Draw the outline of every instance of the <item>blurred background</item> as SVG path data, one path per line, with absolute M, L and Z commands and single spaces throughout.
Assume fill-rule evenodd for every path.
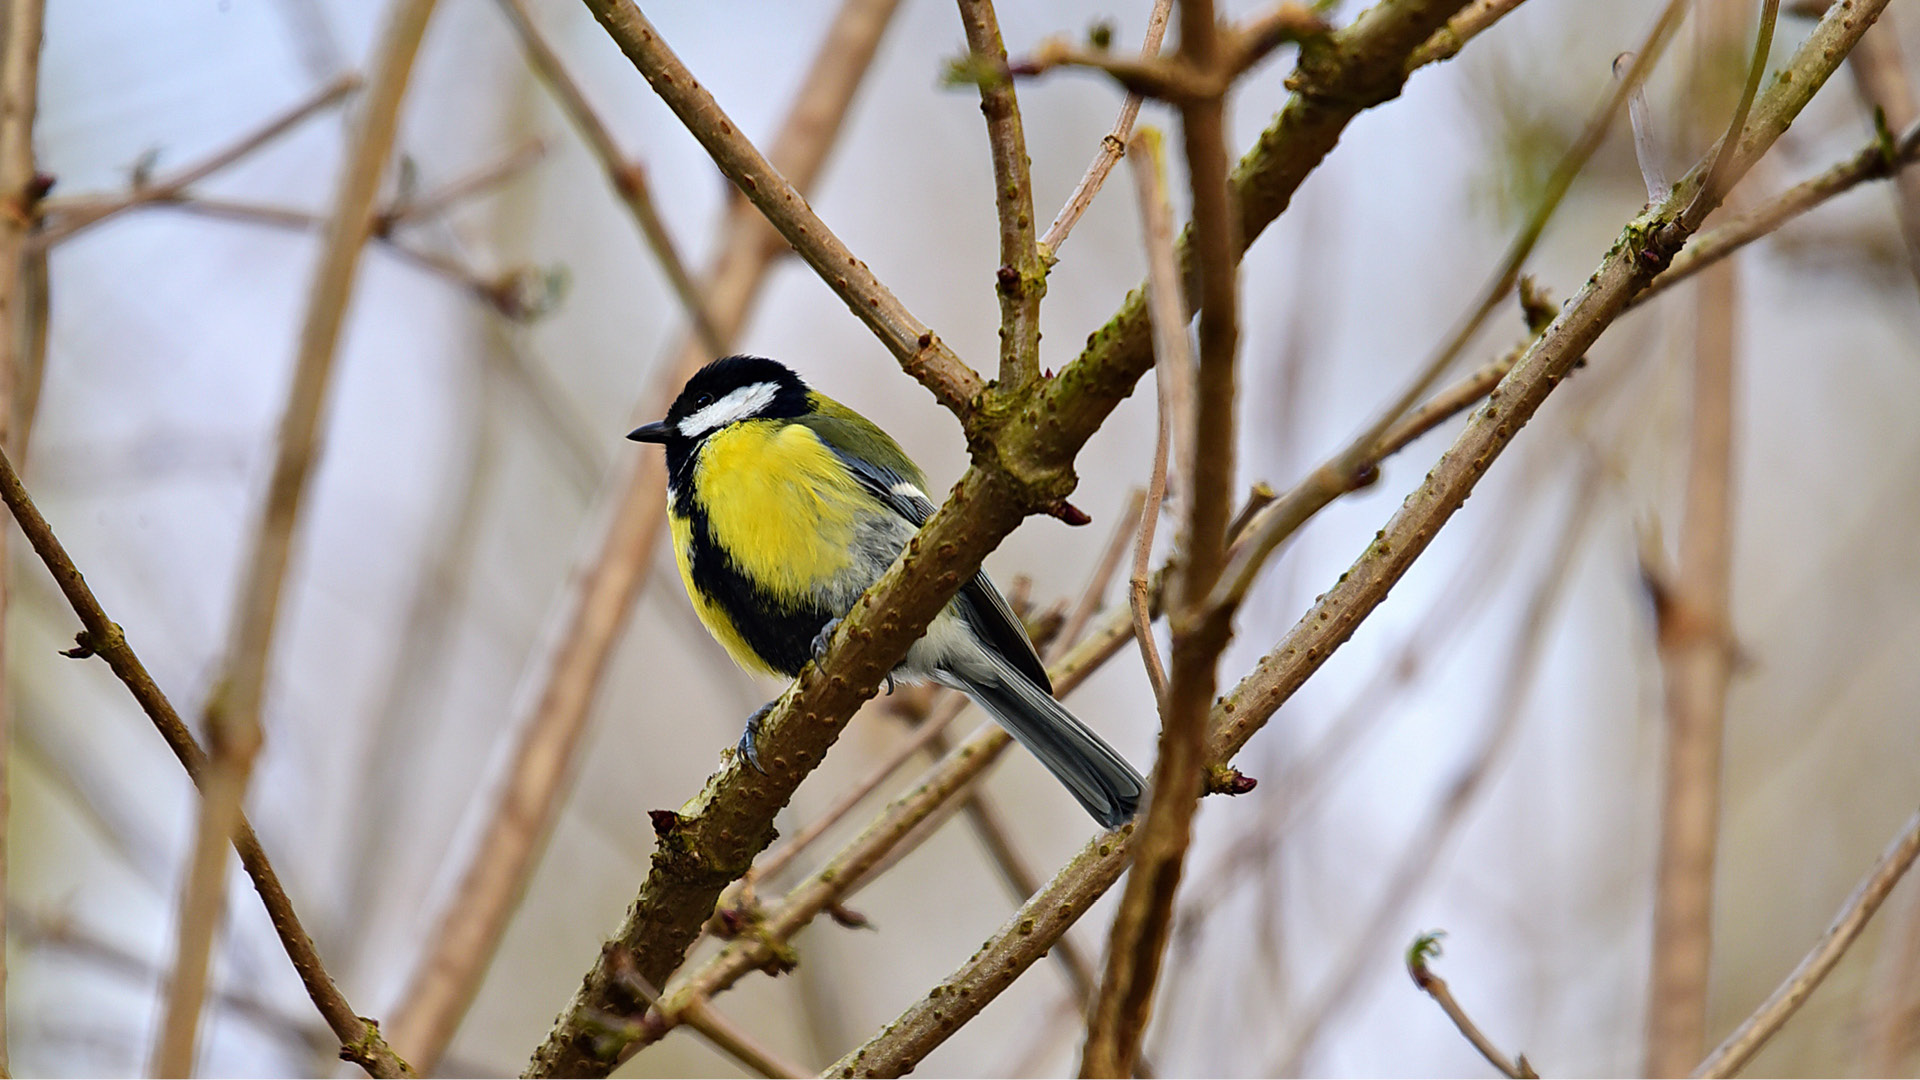
M 1487 1067 L 1405 974 L 1401 954 L 1418 931 L 1448 930 L 1438 970 L 1493 1039 L 1548 1074 L 1631 1074 L 1641 1066 L 1663 739 L 1661 675 L 1639 558 L 1678 535 L 1690 413 L 1691 288 L 1679 288 L 1613 327 L 1385 605 L 1250 745 L 1238 764 L 1260 788 L 1203 805 L 1148 1057 L 1161 1075 L 1481 1075 Z M 488 183 L 369 246 L 355 288 L 276 644 L 250 814 L 332 972 L 361 1013 L 391 1015 L 488 813 L 570 575 L 597 539 L 596 490 L 641 448 L 622 440 L 684 329 L 680 308 L 604 176 L 528 66 L 492 0 L 441 0 L 416 67 L 383 204 L 498 171 Z M 1852 191 L 1739 256 L 1733 619 L 1740 659 L 1729 700 L 1709 1028 L 1717 1041 L 1794 965 L 1917 802 L 1920 686 L 1920 292 L 1901 246 L 1891 186 Z M 214 214 L 221 201 L 325 215 L 341 161 L 347 114 L 332 107 L 193 188 L 188 204 L 137 208 L 52 247 L 50 343 L 25 478 L 77 563 L 184 715 L 204 705 L 262 492 L 317 247 L 317 230 Z M 1534 0 L 1356 123 L 1244 263 L 1240 478 L 1284 488 L 1351 438 L 1434 348 L 1470 300 L 1658 4 Z M 129 1075 L 145 1068 L 196 804 L 187 778 L 103 663 L 61 659 L 77 623 L 30 552 L 16 542 L 6 661 L 15 716 L 8 930 L 13 1061 L 21 1075 Z M 551 839 L 442 1071 L 516 1075 L 633 897 L 653 844 L 646 813 L 694 795 L 751 710 L 781 688 L 740 674 L 697 626 L 663 545 L 604 681 Z M 189 0 L 172 4 L 48 5 L 36 150 L 60 197 L 114 192 L 206 159 L 347 71 L 363 71 L 385 13 L 375 0 Z M 995 356 L 997 247 L 990 164 L 976 94 L 940 84 L 965 42 L 951 5 L 903 0 L 810 202 L 916 315 L 979 369 Z M 749 979 L 717 1007 L 796 1063 L 826 1066 L 961 962 L 1016 906 L 963 819 L 848 901 L 873 929 L 808 928 L 791 976 Z M 802 264 L 780 262 L 739 339 L 890 428 L 942 489 L 966 464 L 958 427 Z M 1910 881 L 1753 1071 L 1835 1075 L 1910 1070 L 1920 988 L 1920 883 Z M 725 182 L 579 3 L 530 0 L 535 19 L 647 181 L 687 262 L 706 266 L 728 203 Z M 334 1049 L 237 869 L 199 1056 L 205 1076 L 331 1072 Z M 711 0 L 646 6 L 661 32 L 747 134 L 771 139 L 836 5 Z M 1080 457 L 1082 529 L 1031 519 L 987 563 L 1002 584 L 1029 577 L 1036 604 L 1075 599 L 1152 458 L 1151 390 L 1125 403 Z M 1452 438 L 1456 420 L 1389 461 L 1379 483 L 1322 513 L 1279 558 L 1240 619 L 1222 685 L 1242 676 L 1362 548 Z M 1062 367 L 1145 274 L 1131 181 L 1123 167 L 1060 252 L 1045 305 L 1045 365 Z M 926 1075 L 1064 1074 L 1078 1062 L 1078 1008 L 1056 966 L 1043 962 L 921 1067 Z M 1623 123 L 1577 184 L 1527 269 L 1559 300 L 1572 294 L 1646 194 Z M 1113 121 L 1121 94 L 1099 78 L 1066 72 L 1019 87 L 1042 221 L 1064 200 Z M 988 780 L 1023 854 L 1046 875 L 1080 848 L 1093 827 L 1031 757 L 1012 752 Z M 1740 190 L 1756 201 L 1864 146 L 1872 117 L 1843 71 Z M 1158 726 L 1138 655 L 1129 647 L 1069 700 L 1144 771 Z M 1060 0 L 1001 7 L 1011 51 L 1111 22 L 1117 49 L 1137 49 L 1148 3 Z M 790 835 L 911 732 L 869 707 L 781 820 Z M 1698 156 L 1677 102 L 1692 36 L 1685 28 L 1650 86 L 1650 114 L 1671 176 Z M 1250 75 L 1233 98 L 1230 145 L 1243 150 L 1285 99 L 1286 49 Z M 626 1065 L 627 1075 L 739 1075 L 732 1062 L 683 1029 Z M 1517 303 L 1495 317 L 1464 362 L 1486 361 L 1524 338 Z M 807 873 L 920 769 L 911 767 L 793 868 Z M 1887 33 L 1920 57 L 1920 12 L 1896 3 Z M 475 295 L 509 273 L 537 318 Z M 1073 932 L 1097 958 L 1112 897 Z M 1775 55 L 1786 56 L 1809 23 L 1783 18 Z

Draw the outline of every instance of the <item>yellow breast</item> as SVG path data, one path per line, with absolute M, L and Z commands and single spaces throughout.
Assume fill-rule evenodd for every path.
M 708 438 L 695 464 L 694 490 L 705 512 L 715 541 L 729 554 L 738 571 L 777 599 L 803 599 L 815 586 L 848 568 L 857 522 L 871 500 L 833 454 L 809 428 L 775 421 L 751 421 L 730 426 Z

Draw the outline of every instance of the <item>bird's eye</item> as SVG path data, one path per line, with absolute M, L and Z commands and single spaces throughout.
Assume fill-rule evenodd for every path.
M 715 400 L 712 394 L 708 393 L 703 393 L 696 398 L 694 403 L 696 408 L 703 408 L 712 404 Z

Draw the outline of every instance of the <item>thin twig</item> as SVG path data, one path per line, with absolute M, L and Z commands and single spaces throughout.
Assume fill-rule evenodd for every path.
M 1699 1059 L 1707 1030 L 1714 882 L 1718 842 L 1726 694 L 1734 663 L 1731 615 L 1733 432 L 1739 294 L 1735 262 L 1723 261 L 1701 276 L 1695 295 L 1690 446 L 1678 571 L 1655 598 L 1657 645 L 1665 682 L 1665 755 L 1646 1020 L 1645 1068 L 1647 1076 L 1680 1076 Z M 1730 54 L 1745 18 L 1745 3 L 1715 0 L 1699 14 L 1700 55 L 1690 93 L 1702 120 L 1717 119 L 1728 94 L 1717 60 Z M 1767 58 L 1778 0 L 1763 3 L 1758 45 L 1728 127 L 1711 156 L 1689 213 L 1705 198 L 1721 198 L 1729 185 L 1728 166 Z
M 1915 814 L 1883 853 L 1875 865 L 1845 901 L 1828 930 L 1768 999 L 1692 1071 L 1695 1077 L 1728 1077 L 1737 1074 L 1778 1030 L 1786 1023 L 1843 957 L 1897 883 L 1920 855 L 1920 813 Z
M 1609 324 L 1683 243 L 1697 223 L 1683 220 L 1680 200 L 1672 196 L 1630 223 L 1594 274 L 1502 384 L 1499 396 L 1473 415 L 1453 446 L 1355 562 L 1244 680 L 1213 709 L 1207 761 L 1223 767 L 1380 603 L 1476 485 L 1477 481 Z M 1125 839 L 1103 836 L 1088 845 L 953 974 L 874 1037 L 826 1070 L 832 1076 L 905 1072 L 1005 990 L 1118 879 L 1132 851 Z M 1771 147 L 1882 8 L 1886 0 L 1861 0 L 1822 20 L 1788 64 L 1786 76 L 1767 87 L 1756 103 L 1735 169 L 1742 172 Z M 1387 0 L 1370 15 L 1386 21 L 1399 12 Z M 1243 208 L 1257 201 L 1263 214 L 1270 202 L 1243 198 Z M 1096 354 L 1119 348 L 1102 344 Z M 1394 24 L 1375 20 L 1372 29 Z
M 1013 80 L 1007 73 L 1007 55 L 992 0 L 957 0 L 973 66 L 989 74 L 977 80 L 993 164 L 996 213 L 999 224 L 1000 256 L 997 285 L 1001 314 L 998 389 L 1002 393 L 1022 391 L 1039 373 L 1040 304 L 1046 292 L 1047 267 L 1036 245 L 1032 178 L 1026 140 Z
M 1732 117 L 1722 138 L 1716 145 L 1711 160 L 1689 212 L 1703 219 L 1710 208 L 1723 200 L 1731 183 L 1732 159 L 1766 70 L 1779 9 L 1779 0 L 1762 0 L 1757 36 L 1748 72 Z
M 501 8 L 520 40 L 529 64 L 545 83 L 587 147 L 599 163 L 615 193 L 628 210 L 708 355 L 716 357 L 726 353 L 729 336 L 721 333 L 698 283 L 694 280 L 653 203 L 642 163 L 621 151 L 608 128 L 592 108 L 579 85 L 549 43 L 539 33 L 524 0 L 498 0 Z
M 1157 752 L 1145 813 L 1132 840 L 1136 861 L 1110 932 L 1107 965 L 1090 1012 L 1080 1075 L 1131 1077 L 1141 1051 L 1172 920 L 1173 904 L 1191 839 L 1191 823 L 1205 789 L 1203 768 L 1206 723 L 1218 680 L 1218 662 L 1230 639 L 1230 619 L 1199 605 L 1214 588 L 1226 563 L 1226 532 L 1232 513 L 1238 313 L 1237 244 L 1225 138 L 1225 91 L 1221 95 L 1181 103 L 1181 127 L 1191 195 L 1193 263 L 1199 274 L 1199 352 L 1190 422 L 1175 393 L 1165 395 L 1176 443 L 1182 439 L 1182 422 L 1191 424 L 1189 457 L 1176 460 L 1184 518 L 1167 608 L 1172 649 Z M 1179 61 L 1198 71 L 1225 75 L 1232 60 L 1210 0 L 1181 0 Z M 1154 313 L 1181 319 L 1157 335 L 1157 346 L 1176 333 L 1185 341 L 1184 313 L 1162 307 Z M 1188 379 L 1177 351 L 1155 359 L 1168 364 L 1163 380 Z M 1149 258 L 1172 261 L 1170 235 Z M 1164 199 L 1143 194 L 1143 215 L 1156 213 L 1145 204 Z M 1152 179 L 1140 185 L 1152 193 Z
M 1128 92 L 1111 131 L 1104 137 L 1092 162 L 1038 243 L 1041 256 L 1049 266 L 1057 261 L 1059 250 L 1126 150 L 1143 99 L 1140 94 Z M 1154 0 L 1139 55 L 1144 59 L 1151 59 L 1159 55 L 1173 0 Z
M 146 182 L 137 181 L 131 191 L 118 195 L 81 197 L 46 201 L 42 209 L 49 222 L 32 240 L 36 246 L 49 247 L 122 212 L 148 203 L 173 198 L 195 184 L 245 158 L 319 112 L 339 102 L 359 88 L 359 76 L 345 72 L 296 105 L 202 161 L 161 180 Z
M 120 627 L 112 622 L 31 500 L 7 455 L 0 449 L 0 495 L 85 627 L 71 656 L 100 656 L 134 697 L 203 794 L 209 765 L 207 756 L 132 649 Z M 234 844 L 290 960 L 318 1010 L 341 1043 L 341 1057 L 359 1064 L 375 1077 L 409 1077 L 415 1074 L 387 1045 L 375 1024 L 360 1018 L 332 982 L 245 816 L 234 833 Z
M 1407 951 L 1406 964 L 1414 985 L 1434 999 L 1461 1033 L 1498 1071 L 1511 1080 L 1538 1080 L 1538 1075 L 1521 1055 L 1512 1061 L 1488 1039 L 1454 998 L 1446 981 L 1431 971 L 1427 961 L 1442 954 L 1439 940 L 1445 932 L 1435 931 L 1419 935 Z
M 507 774 L 489 794 L 495 800 L 484 833 L 465 855 L 459 886 L 416 961 L 391 1028 L 396 1045 L 409 1047 L 428 1068 L 443 1050 L 469 1005 L 548 835 L 573 765 L 598 684 L 643 582 L 664 524 L 666 475 L 659 456 L 630 457 L 595 496 L 594 518 L 604 523 L 572 575 L 544 640 L 554 643 L 531 660 L 512 711 L 515 742 Z M 802 193 L 812 187 L 898 0 L 847 0 L 834 18 L 773 145 L 772 157 Z M 740 205 L 728 215 L 702 290 L 723 341 L 736 336 L 781 246 L 754 209 Z M 689 375 L 713 356 L 696 334 L 676 343 L 636 411 L 661 416 Z
M 1467 312 L 1394 401 L 1341 454 L 1311 477 L 1314 487 L 1329 491 L 1364 481 L 1369 475 L 1365 467 L 1366 452 L 1408 412 L 1455 362 L 1488 318 L 1518 283 L 1523 266 L 1572 185 L 1601 143 L 1625 104 L 1651 71 L 1687 6 L 1687 0 L 1668 0 L 1639 46 L 1630 65 L 1591 114 L 1578 137 L 1557 164 L 1535 206 Z M 1283 499 L 1257 519 L 1244 542 L 1240 543 L 1212 604 L 1235 607 L 1244 597 L 1261 564 L 1301 524 L 1297 506 Z
M 1854 155 L 1768 201 L 1695 236 L 1630 306 L 1636 307 L 1741 248 L 1777 230 L 1780 226 L 1862 183 L 1895 176 L 1920 175 L 1906 168 L 1920 157 L 1920 120 L 1908 126 L 1897 139 L 1877 138 Z
M 966 708 L 967 698 L 953 693 L 861 781 L 847 789 L 829 808 L 795 834 L 791 839 L 768 852 L 742 880 L 749 883 L 770 880 L 876 790 L 890 776 L 921 751 L 934 745 L 952 722 Z
M 154 1061 L 156 1075 L 185 1075 L 192 1070 L 200 1006 L 206 986 L 208 959 L 225 894 L 225 851 L 241 817 L 241 807 L 261 738 L 261 711 L 278 614 L 300 509 L 317 455 L 319 429 L 334 357 L 361 250 L 372 230 L 375 201 L 396 134 L 399 108 L 435 0 L 395 0 L 379 45 L 369 89 L 353 133 L 313 282 L 286 405 L 280 424 L 275 466 L 231 617 L 220 677 L 206 706 L 205 719 L 213 754 L 187 879 L 183 887 L 175 961 Z
M 29 267 L 27 241 L 33 227 L 35 204 L 47 189 L 37 175 L 32 138 L 37 106 L 45 0 L 8 0 L 5 6 L 4 41 L 0 41 L 0 446 L 18 451 L 22 441 L 15 424 L 17 388 L 26 359 L 44 363 L 46 266 L 43 260 L 31 261 L 39 271 L 37 283 Z M 8 766 L 13 721 L 4 655 L 11 636 L 4 632 L 10 589 L 6 531 L 0 529 L 0 899 L 6 895 L 10 878 L 6 866 L 10 843 L 7 825 L 13 784 Z M 0 1076 L 11 1076 L 6 1015 L 5 909 L 0 906 Z M 38 371 L 30 377 L 37 393 Z
M 1439 788 L 1443 793 L 1402 849 L 1373 908 L 1349 941 L 1321 990 L 1289 1023 L 1290 1035 L 1274 1066 L 1275 1075 L 1298 1075 L 1314 1042 L 1329 1030 L 1329 1021 L 1353 998 L 1369 969 L 1368 960 L 1389 940 L 1405 909 L 1425 885 L 1516 738 L 1549 641 L 1553 618 L 1570 584 L 1576 560 L 1587 540 L 1600 486 L 1601 472 L 1597 460 L 1588 460 L 1581 469 L 1561 525 L 1549 545 L 1549 563 L 1536 582 L 1513 636 L 1506 677 L 1488 712 L 1483 733 L 1461 767 Z
M 974 399 L 984 387 L 981 378 L 898 300 L 813 211 L 794 185 L 755 148 L 631 0 L 585 0 L 589 8 L 660 97 L 705 148 L 717 166 L 893 354 L 905 369 L 924 384 L 942 405 L 964 420 L 972 415 Z
M 1434 63 L 1447 60 L 1458 54 L 1467 42 L 1519 6 L 1524 0 L 1475 0 L 1456 14 L 1425 43 L 1410 56 L 1407 66 L 1409 71 Z
M 1897 26 L 1891 13 L 1881 18 L 1882 25 L 1865 35 L 1848 60 L 1858 91 L 1872 113 L 1876 127 L 1888 131 L 1901 131 L 1914 123 L 1920 112 L 1900 49 Z M 1896 204 L 1911 274 L 1920 285 L 1920 172 L 1902 172 L 1895 179 Z
M 1151 583 L 1148 567 L 1155 530 L 1167 484 L 1168 421 L 1163 409 L 1159 417 L 1153 465 L 1147 497 L 1140 511 L 1138 533 L 1128 585 L 1128 608 L 1131 613 L 1133 632 L 1154 697 L 1157 712 L 1163 712 L 1166 707 L 1167 679 L 1152 630 Z
M 1101 608 L 1107 584 L 1111 581 L 1128 549 L 1147 499 L 1147 491 L 1135 488 L 1114 520 L 1113 531 L 1082 592 L 1080 598 L 1063 624 L 1047 659 L 1053 659 L 1079 641 L 1092 617 Z
M 1153 326 L 1157 407 L 1157 433 L 1147 496 L 1141 515 L 1128 591 L 1136 638 L 1159 711 L 1167 708 L 1167 678 L 1152 631 L 1148 597 L 1148 567 L 1155 532 L 1175 460 L 1190 468 L 1195 450 L 1191 395 L 1195 375 L 1187 333 L 1188 319 L 1174 251 L 1172 215 L 1165 188 L 1165 172 L 1159 132 L 1148 129 L 1135 134 L 1129 145 L 1148 258 L 1148 304 Z M 1177 456 L 1170 447 L 1173 442 L 1180 443 Z
M 548 150 L 545 139 L 534 137 L 525 140 L 494 161 L 483 166 L 466 175 L 457 177 L 422 195 L 410 198 L 403 193 L 394 205 L 376 214 L 374 232 L 384 236 L 398 228 L 438 218 L 457 204 L 474 198 L 518 177 L 543 158 Z
M 1920 885 L 1908 885 L 1898 921 L 1885 932 L 1892 942 L 1882 947 L 1878 973 L 1861 1003 L 1863 1035 L 1858 1076 L 1897 1076 L 1920 1039 Z

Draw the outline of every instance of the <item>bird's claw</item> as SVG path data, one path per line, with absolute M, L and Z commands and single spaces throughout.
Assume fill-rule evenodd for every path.
M 811 644 L 811 650 L 813 659 L 816 664 L 820 663 L 824 660 L 834 633 L 842 621 L 838 616 L 827 621 L 813 638 Z
M 744 731 L 737 744 L 737 752 L 743 761 L 756 772 L 765 776 L 766 772 L 760 761 L 757 746 L 757 738 L 763 721 L 778 701 L 765 703 L 748 718 Z

